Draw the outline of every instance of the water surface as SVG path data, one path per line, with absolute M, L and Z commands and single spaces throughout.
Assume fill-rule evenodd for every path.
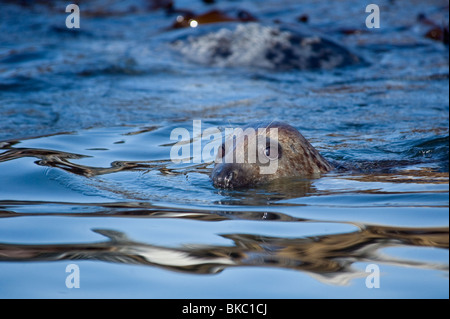
M 256 17 L 258 22 L 231 22 L 188 29 L 171 29 L 181 11 L 154 10 L 142 1 L 119 2 L 95 1 L 81 8 L 81 29 L 71 31 L 65 27 L 65 4 L 59 1 L 0 3 L 0 104 L 0 296 L 4 298 L 409 298 L 448 298 L 449 118 L 448 45 L 424 36 L 434 26 L 417 20 L 419 13 L 438 24 L 448 23 L 448 1 L 413 1 L 411 5 L 387 1 L 380 2 L 382 28 L 368 30 L 364 24 L 367 14 L 359 1 L 303 2 L 285 0 L 273 2 L 218 1 L 213 5 L 176 0 L 175 7 L 203 13 L 216 8 L 236 18 L 236 10 L 246 10 Z M 256 120 L 284 120 L 297 128 L 337 169 L 318 179 L 291 178 L 244 190 L 221 190 L 213 187 L 209 178 L 215 154 L 198 163 L 173 163 L 170 159 L 172 129 L 182 127 L 192 133 L 190 145 L 200 137 L 193 135 L 193 120 L 202 120 L 202 129 L 234 127 Z M 211 42 L 229 35 L 231 43 L 242 41 L 252 31 L 278 27 L 279 21 L 300 33 L 330 39 L 361 59 L 356 65 L 318 69 L 279 68 L 275 65 L 222 56 L 209 63 L 198 54 L 210 55 Z M 67 265 L 76 264 L 80 270 L 80 288 L 66 288 Z M 368 265 L 377 265 L 380 271 L 380 288 L 367 288 Z M 243 34 L 229 34 L 238 24 Z M 301 15 L 308 16 L 308 23 L 298 22 Z

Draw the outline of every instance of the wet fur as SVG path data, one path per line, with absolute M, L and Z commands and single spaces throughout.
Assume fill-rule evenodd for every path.
M 221 157 L 220 151 L 217 156 L 215 165 L 211 174 L 211 178 L 215 187 L 224 188 L 238 188 L 251 186 L 267 182 L 283 177 L 293 177 L 297 176 L 312 177 L 319 177 L 320 175 L 329 171 L 334 167 L 324 158 L 318 152 L 301 134 L 297 129 L 286 123 L 280 122 L 272 122 L 270 123 L 257 123 L 243 127 L 243 130 L 250 127 L 254 129 L 258 135 L 258 128 L 266 128 L 266 137 L 270 137 L 270 128 L 278 128 L 278 143 L 281 148 L 280 157 L 278 160 L 278 168 L 274 174 L 261 174 L 260 169 L 261 163 L 249 163 L 247 156 L 247 142 L 244 140 L 244 163 L 220 163 Z M 236 152 L 242 151 L 236 144 L 233 149 L 226 152 L 232 152 L 237 156 Z

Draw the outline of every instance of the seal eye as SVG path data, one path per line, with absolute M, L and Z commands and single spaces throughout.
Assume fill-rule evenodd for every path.
M 272 160 L 279 159 L 281 155 L 281 149 L 278 143 L 277 145 L 273 147 L 277 147 L 277 150 L 274 150 L 272 146 L 271 148 L 271 145 L 267 146 L 265 150 L 264 151 L 265 156 L 269 159 Z

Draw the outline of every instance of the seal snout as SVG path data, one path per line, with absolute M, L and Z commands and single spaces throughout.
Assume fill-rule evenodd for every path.
M 243 176 L 244 176 L 242 168 L 237 165 L 231 164 L 224 164 L 217 169 L 213 171 L 211 176 L 215 187 L 224 188 L 231 188 L 243 186 L 245 184 Z

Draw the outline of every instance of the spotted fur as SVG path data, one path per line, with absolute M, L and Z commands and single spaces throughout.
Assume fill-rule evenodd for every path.
M 319 177 L 320 175 L 329 171 L 333 168 L 329 162 L 319 154 L 319 153 L 301 134 L 299 131 L 290 125 L 282 122 L 272 122 L 270 123 L 257 123 L 244 127 L 242 129 L 253 128 L 258 135 L 258 128 L 265 128 L 266 136 L 270 138 L 270 128 L 277 128 L 278 132 L 278 143 L 281 148 L 280 156 L 277 160 L 277 170 L 271 174 L 261 174 L 261 166 L 265 165 L 258 160 L 256 163 L 249 163 L 247 154 L 248 140 L 246 139 L 240 140 L 244 147 L 239 147 L 242 145 L 236 144 L 232 149 L 226 150 L 224 155 L 219 152 L 216 159 L 216 163 L 212 172 L 211 176 L 214 186 L 221 188 L 231 188 L 246 187 L 266 182 L 283 177 L 293 177 L 297 176 L 310 177 Z M 227 163 L 222 162 L 222 156 L 232 152 L 236 156 L 244 149 L 244 163 L 238 163 L 235 162 Z M 258 153 L 257 157 L 262 154 Z

